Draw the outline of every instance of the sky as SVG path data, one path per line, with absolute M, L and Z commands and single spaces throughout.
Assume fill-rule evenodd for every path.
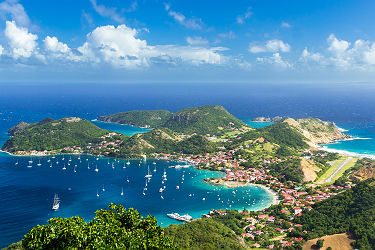
M 0 0 L 0 83 L 19 82 L 101 82 L 126 83 L 149 82 L 189 82 L 260 83 L 264 82 L 289 83 L 373 82 L 375 74 L 375 1 L 369 0 L 274 0 L 190 1 L 134 0 L 57 0 L 53 1 L 37 0 Z

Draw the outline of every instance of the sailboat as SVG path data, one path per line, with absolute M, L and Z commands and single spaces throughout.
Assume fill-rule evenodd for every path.
M 37 166 L 41 166 L 40 159 L 39 160 L 39 164 L 38 162 Z
M 47 161 L 48 162 L 50 162 L 51 161 L 50 157 Z
M 50 165 L 50 168 L 52 168 L 52 162 Z
M 103 186 L 102 191 L 105 192 L 104 183 Z
M 126 164 L 129 165 L 130 165 L 130 161 L 128 160 Z
M 97 189 L 97 193 L 96 196 L 99 197 L 99 194 Z
M 54 196 L 54 199 L 52 209 L 53 210 L 55 211 L 59 209 L 60 201 L 60 199 L 56 193 Z
M 70 156 L 69 162 L 73 160 L 72 159 Z
M 96 167 L 94 171 L 96 172 L 100 171 L 99 170 L 96 164 Z
M 126 169 L 126 166 L 124 162 L 123 169 Z
M 108 160 L 108 166 L 110 163 L 108 158 Z
M 74 173 L 78 172 L 76 170 L 76 164 L 74 167 Z
M 122 197 L 124 195 L 123 188 L 122 186 L 122 190 L 121 195 Z
M 15 164 L 16 165 L 20 164 L 18 162 L 18 158 L 17 161 Z
M 62 169 L 62 170 L 66 170 L 65 163 L 64 166 Z
M 158 171 L 156 169 L 156 164 L 153 171 L 154 172 Z
M 30 158 L 29 162 L 30 164 L 33 163 L 32 159 Z
M 88 161 L 88 169 L 90 169 L 90 166 Z
M 144 176 L 146 177 L 144 178 L 151 178 L 152 176 L 150 172 L 149 166 L 148 168 L 148 174 Z
M 128 184 L 130 181 L 128 177 L 127 180 Z
M 116 168 L 114 167 L 114 163 L 112 161 L 112 169 Z

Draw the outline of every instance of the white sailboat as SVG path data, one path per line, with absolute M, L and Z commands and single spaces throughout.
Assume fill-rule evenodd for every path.
M 37 166 L 41 166 L 41 163 L 39 158 L 39 164 L 38 162 Z
M 65 163 L 64 166 L 62 169 L 62 170 L 66 170 Z
M 94 171 L 96 172 L 100 171 L 99 170 L 96 164 L 96 167 Z
M 18 158 L 17 161 L 15 164 L 16 165 L 20 164 L 18 162 Z
M 124 195 L 123 188 L 122 186 L 122 190 L 121 195 L 122 197 Z
M 156 164 L 153 171 L 154 172 L 156 172 L 157 171 L 156 166 Z
M 97 193 L 96 196 L 99 197 L 99 194 L 97 189 Z
M 151 178 L 152 176 L 150 172 L 149 166 L 148 168 L 148 174 L 144 176 L 146 177 L 144 178 Z
M 55 211 L 59 209 L 60 201 L 60 199 L 56 193 L 54 196 L 54 199 L 52 209 L 53 210 Z
M 74 167 L 74 173 L 78 172 L 77 171 L 76 168 L 76 164 Z
M 104 183 L 103 186 L 102 191 L 105 192 Z
M 128 160 L 126 164 L 129 165 L 130 165 L 130 161 Z
M 126 169 L 126 166 L 124 162 L 123 169 Z

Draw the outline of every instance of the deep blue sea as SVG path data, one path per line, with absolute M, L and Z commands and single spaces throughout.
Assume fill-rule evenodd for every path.
M 153 214 L 162 226 L 177 222 L 166 217 L 167 213 L 177 212 L 181 214 L 188 213 L 194 217 L 207 212 L 212 208 L 235 208 L 262 209 L 270 204 L 271 198 L 269 193 L 258 187 L 239 188 L 235 190 L 210 186 L 200 181 L 205 177 L 221 175 L 215 172 L 198 171 L 193 168 L 177 169 L 168 167 L 181 163 L 162 161 L 155 161 L 149 158 L 145 163 L 135 159 L 124 169 L 124 161 L 86 156 L 71 156 L 59 156 L 49 162 L 47 157 L 33 158 L 32 168 L 26 168 L 31 157 L 13 157 L 0 152 L 0 247 L 6 246 L 21 239 L 30 228 L 38 224 L 45 224 L 50 217 L 59 216 L 81 216 L 88 220 L 92 219 L 96 210 L 105 207 L 111 202 L 120 203 L 127 207 L 133 207 L 139 210 L 142 215 Z M 358 154 L 375 155 L 375 84 L 228 84 L 126 84 L 17 84 L 0 84 L 0 145 L 8 139 L 7 130 L 21 121 L 35 122 L 47 117 L 58 119 L 63 117 L 74 116 L 93 120 L 99 116 L 123 111 L 151 109 L 166 109 L 173 112 L 186 107 L 210 104 L 221 104 L 230 112 L 252 126 L 263 126 L 268 124 L 251 123 L 251 118 L 259 116 L 288 116 L 296 118 L 310 116 L 332 121 L 357 139 L 328 145 L 330 149 L 354 152 Z M 147 131 L 136 127 L 94 122 L 97 126 L 130 135 Z M 62 198 L 60 208 L 56 213 L 51 210 L 53 197 L 56 192 Z M 147 186 L 147 191 L 142 195 L 148 166 L 153 175 Z M 165 168 L 168 179 L 163 185 L 160 178 Z M 164 185 L 163 200 L 158 190 Z M 99 172 L 92 171 L 98 165 Z M 62 170 L 65 163 L 67 170 Z M 125 195 L 120 195 L 122 188 Z M 38 167 L 39 159 L 42 165 Z

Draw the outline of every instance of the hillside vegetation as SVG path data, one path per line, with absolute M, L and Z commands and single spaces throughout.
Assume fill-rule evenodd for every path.
M 219 105 L 206 105 L 208 106 L 186 108 L 173 114 L 168 111 L 162 110 L 134 111 L 124 112 L 106 116 L 99 117 L 98 120 L 138 126 L 156 128 L 168 128 L 178 133 L 189 134 L 195 133 L 203 135 L 209 134 L 216 135 L 223 130 L 238 129 L 247 126 L 243 122 L 232 115 L 223 107 Z
M 164 110 L 144 110 L 142 111 L 136 111 L 122 112 L 110 115 L 102 116 L 97 119 L 100 121 L 109 122 L 135 126 L 142 127 L 156 128 L 161 126 L 172 116 L 171 112 Z
M 33 150 L 42 151 L 46 150 L 49 151 L 61 149 L 71 146 L 78 146 L 82 147 L 87 145 L 89 143 L 93 143 L 98 141 L 100 137 L 108 133 L 109 131 L 100 128 L 85 119 L 70 117 L 72 118 L 64 118 L 59 120 L 47 119 L 37 123 L 24 126 L 22 124 L 22 130 L 19 125 L 10 130 L 16 135 L 8 140 L 3 146 L 2 149 L 9 152 L 24 151 L 29 151 Z
M 304 214 L 300 218 L 296 218 L 297 222 L 304 225 L 303 229 L 309 231 L 308 236 L 309 239 L 316 238 L 322 236 L 348 232 L 353 235 L 356 240 L 355 246 L 361 249 L 372 249 L 375 245 L 375 179 L 368 179 L 368 180 L 361 182 L 354 187 L 332 198 L 315 204 L 312 210 Z

